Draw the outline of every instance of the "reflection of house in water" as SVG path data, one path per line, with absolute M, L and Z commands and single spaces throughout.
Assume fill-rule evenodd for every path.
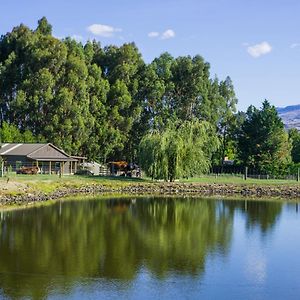
M 135 199 L 115 199 L 107 202 L 107 207 L 111 212 L 118 213 L 123 213 L 128 211 L 131 207 L 133 205 L 136 203 Z

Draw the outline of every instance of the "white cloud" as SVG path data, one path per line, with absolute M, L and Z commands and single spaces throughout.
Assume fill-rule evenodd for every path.
M 148 37 L 151 38 L 158 38 L 162 40 L 170 39 L 175 37 L 175 31 L 171 29 L 168 29 L 166 30 L 162 33 L 154 31 L 148 33 Z
M 90 32 L 95 35 L 105 37 L 112 37 L 116 32 L 120 32 L 123 30 L 119 28 L 115 28 L 113 27 L 108 25 L 98 24 L 93 24 L 89 26 L 88 25 L 87 30 Z
M 295 48 L 300 46 L 300 43 L 294 43 L 290 45 L 290 48 L 294 49 Z
M 166 30 L 166 31 L 162 33 L 161 38 L 162 39 L 167 39 L 174 38 L 175 36 L 175 32 L 171 29 L 170 29 Z
M 264 252 L 261 251 L 256 245 L 252 245 L 253 249 L 248 250 L 245 254 L 245 271 L 247 279 L 251 282 L 255 284 L 264 284 L 267 279 L 267 260 Z
M 154 32 L 149 32 L 148 35 L 148 37 L 153 38 L 158 37 L 160 35 L 159 32 L 156 32 L 152 31 Z
M 270 53 L 272 51 L 272 47 L 268 42 L 264 41 L 262 43 L 247 47 L 247 51 L 252 57 L 257 58 L 263 55 Z

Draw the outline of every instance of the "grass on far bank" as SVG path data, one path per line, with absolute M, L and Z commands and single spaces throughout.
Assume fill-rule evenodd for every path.
M 142 182 L 148 182 L 147 179 L 118 177 L 114 177 L 75 175 L 67 175 L 60 177 L 57 175 L 42 174 L 32 175 L 26 175 L 11 173 L 0 178 L 0 183 L 2 187 L 8 186 L 13 186 L 12 183 L 19 184 L 26 188 L 28 192 L 32 191 L 38 191 L 46 193 L 50 193 L 60 188 L 74 188 L 83 186 L 88 185 L 98 184 L 104 185 L 108 187 L 120 187 L 129 185 L 133 183 Z M 10 188 L 6 191 L 9 193 Z M 18 189 L 20 190 L 20 186 Z
M 127 186 L 138 183 L 148 183 L 157 182 L 147 178 L 112 177 L 97 176 L 67 175 L 60 177 L 57 175 L 23 175 L 12 173 L 7 176 L 1 178 L 0 181 L 1 186 L 0 193 L 21 193 L 25 191 L 28 192 L 39 192 L 50 193 L 62 188 L 74 188 L 89 185 L 103 185 L 107 187 L 114 187 L 114 188 Z M 295 180 L 269 179 L 257 179 L 249 178 L 245 180 L 240 176 L 225 175 L 215 176 L 208 175 L 206 176 L 178 180 L 174 183 L 222 184 L 245 185 L 256 185 L 260 186 L 273 185 L 284 185 L 289 186 L 296 185 L 300 185 L 300 183 Z
M 279 179 L 267 179 L 249 178 L 248 177 L 246 181 L 242 176 L 228 175 L 215 176 L 213 175 L 206 175 L 208 176 L 194 177 L 196 178 L 181 179 L 180 182 L 191 183 L 202 183 L 211 184 L 215 183 L 220 184 L 230 184 L 243 185 L 247 184 L 256 185 L 300 185 L 300 183 L 295 180 Z

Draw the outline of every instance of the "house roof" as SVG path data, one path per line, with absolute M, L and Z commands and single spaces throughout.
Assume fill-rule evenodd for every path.
M 88 157 L 80 156 L 70 156 L 71 158 L 78 159 L 86 160 L 87 158 Z
M 37 144 L 11 143 L 3 143 L 2 145 L 1 143 L 0 155 L 15 155 L 26 156 L 35 151 L 43 147 L 48 144 Z
M 42 161 L 48 161 L 52 160 L 59 161 L 76 161 L 78 160 L 73 158 L 62 150 L 50 143 L 2 143 L 0 150 L 0 156 L 25 156 L 30 159 Z

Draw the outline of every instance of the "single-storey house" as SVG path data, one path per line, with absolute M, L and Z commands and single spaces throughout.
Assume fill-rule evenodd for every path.
M 46 143 L 42 144 L 38 143 L 2 143 L 0 146 L 0 155 L 4 163 L 4 168 L 9 169 L 15 171 L 19 169 L 23 166 L 27 167 L 34 166 L 38 166 L 43 174 L 54 174 L 59 173 L 61 169 L 63 174 L 72 174 L 76 173 L 78 166 L 85 158 L 83 157 L 73 157 L 69 155 L 62 150 L 50 143 Z

